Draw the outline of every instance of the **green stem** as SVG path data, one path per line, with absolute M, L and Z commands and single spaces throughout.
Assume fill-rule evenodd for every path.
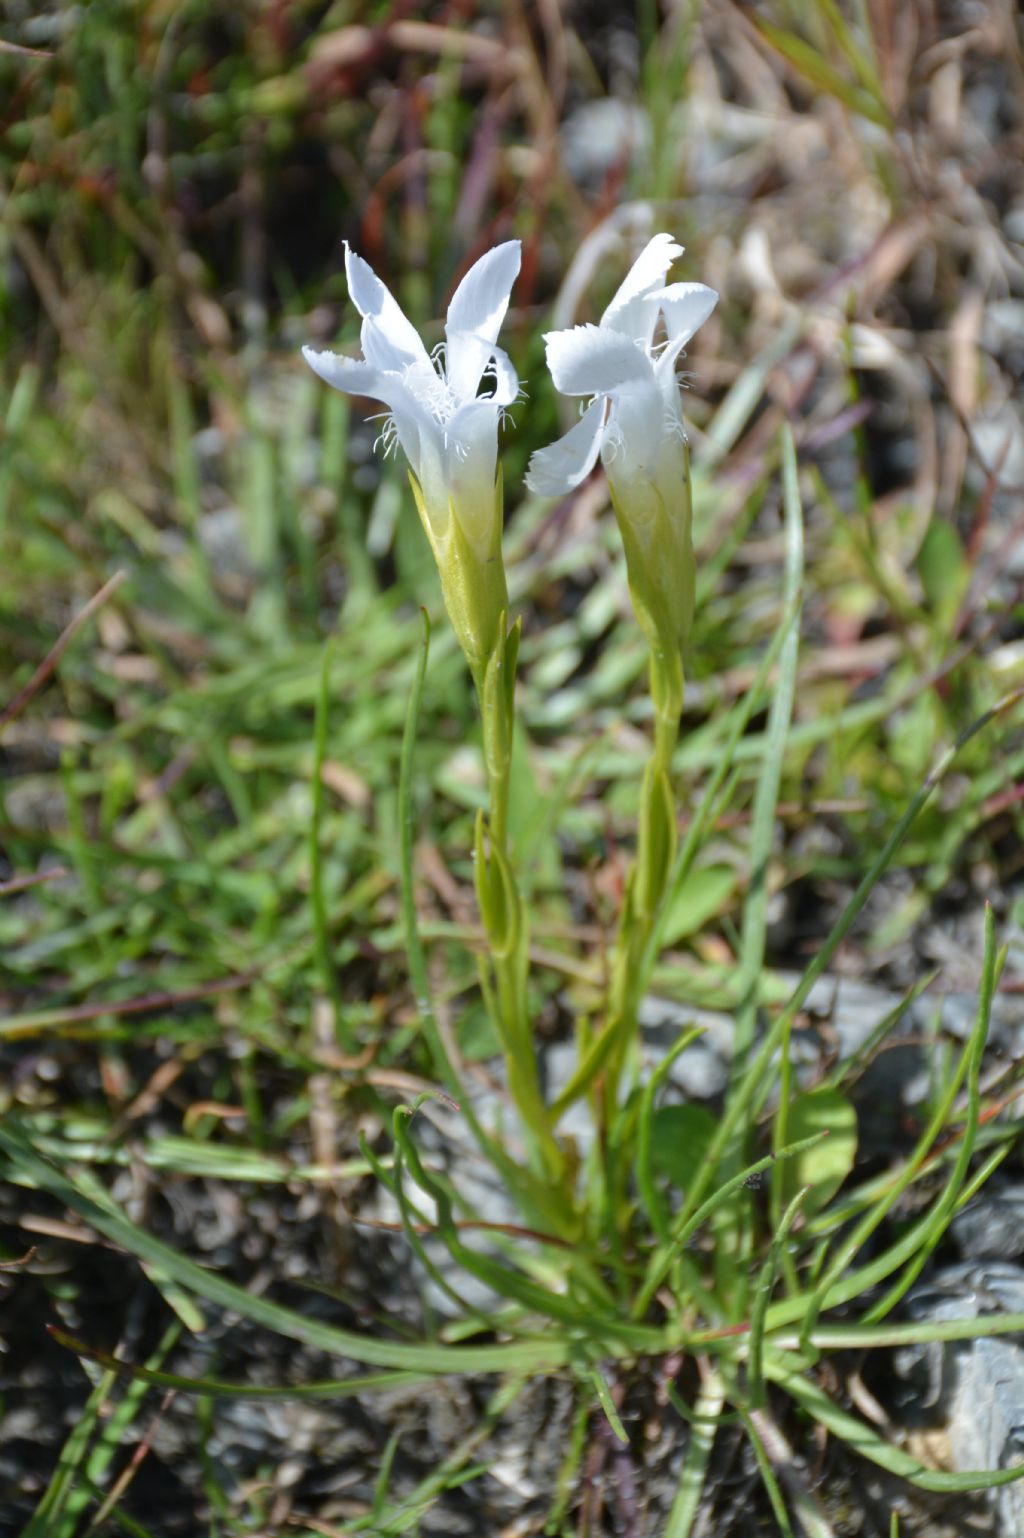
M 671 759 L 677 739 L 683 704 L 684 683 L 681 657 L 652 649 L 650 663 L 651 694 L 655 709 L 655 739 L 642 784 L 636 860 L 630 874 L 613 957 L 609 1026 L 614 1036 L 606 1067 L 604 1102 L 607 1116 L 614 1116 L 622 1070 L 628 1050 L 636 1035 L 643 959 L 660 913 L 671 874 L 675 851 L 677 810 L 671 784 Z
M 565 1161 L 553 1133 L 540 1088 L 528 1001 L 528 915 L 520 896 L 511 857 L 508 830 L 512 744 L 514 728 L 514 683 L 519 634 L 518 625 L 508 634 L 503 615 L 496 648 L 483 666 L 473 668 L 481 715 L 489 804 L 487 827 L 489 853 L 477 837 L 477 877 L 482 919 L 488 938 L 495 983 L 498 1024 L 505 1055 L 509 1088 L 530 1140 L 537 1172 L 560 1186 L 565 1177 Z
M 652 648 L 649 667 L 651 696 L 655 711 L 655 742 L 653 758 L 658 767 L 669 774 L 673 753 L 678 739 L 680 719 L 684 702 L 684 678 L 681 654 L 669 654 Z
M 510 764 L 506 764 L 497 774 L 488 773 L 489 829 L 491 838 L 506 856 L 508 855 L 508 820 L 509 798 Z

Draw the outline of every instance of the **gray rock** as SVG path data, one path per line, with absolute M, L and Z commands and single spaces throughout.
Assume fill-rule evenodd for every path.
M 1024 1348 L 1019 1337 L 1005 1336 L 905 1348 L 894 1354 L 894 1369 L 907 1387 L 907 1400 L 920 1412 L 933 1411 L 946 1427 L 953 1466 L 958 1471 L 996 1471 L 1024 1464 Z M 1003 1312 L 1024 1312 L 1024 1268 L 996 1260 L 981 1265 L 969 1261 L 942 1268 L 926 1283 L 914 1289 L 907 1299 L 907 1313 L 919 1321 L 976 1318 Z M 990 1498 L 1003 1538 L 1018 1538 L 1024 1530 L 1024 1484 L 1017 1482 L 990 1491 Z
M 1014 1186 L 991 1191 L 986 1187 L 985 1192 L 972 1200 L 953 1220 L 951 1226 L 953 1236 L 962 1254 L 973 1260 L 989 1259 L 1012 1260 L 1024 1254 L 1024 1187 Z

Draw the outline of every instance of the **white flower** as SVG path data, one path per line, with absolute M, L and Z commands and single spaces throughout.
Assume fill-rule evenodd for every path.
M 649 241 L 596 326 L 585 325 L 545 335 L 548 366 L 557 389 L 568 395 L 594 398 L 572 429 L 560 440 L 532 456 L 526 484 L 538 495 L 564 495 L 586 479 L 600 454 L 617 501 L 638 503 L 634 514 L 641 517 L 654 492 L 669 498 L 676 496 L 685 477 L 685 439 L 676 364 L 683 347 L 712 312 L 719 295 L 701 283 L 664 283 L 668 268 L 684 249 L 663 232 Z M 655 344 L 659 316 L 664 321 L 665 341 Z
M 430 355 L 403 310 L 369 265 L 346 245 L 345 265 L 350 295 L 363 318 L 361 332 L 363 360 L 303 347 L 304 359 L 329 384 L 343 392 L 379 399 L 389 410 L 383 437 L 387 446 L 397 437 L 417 483 L 427 530 L 440 566 L 443 562 L 453 515 L 463 535 L 481 556 L 490 549 L 500 509 L 496 499 L 497 433 L 503 410 L 518 396 L 518 381 L 511 362 L 496 340 L 520 264 L 520 242 L 511 241 L 490 250 L 473 265 L 457 288 L 448 308 L 444 342 Z
M 683 347 L 716 306 L 718 294 L 701 283 L 665 283 L 666 272 L 683 249 L 664 232 L 651 238 L 597 324 L 546 334 L 547 361 L 555 386 L 565 394 L 592 398 L 578 422 L 560 440 L 532 456 L 527 477 L 528 487 L 539 495 L 564 495 L 583 481 L 601 455 L 625 552 L 630 590 L 636 615 L 649 640 L 661 675 L 674 681 L 663 689 L 666 717 L 670 720 L 682 688 L 682 650 L 692 621 L 695 583 L 688 459 L 676 365 Z M 656 342 L 660 323 L 665 339 Z

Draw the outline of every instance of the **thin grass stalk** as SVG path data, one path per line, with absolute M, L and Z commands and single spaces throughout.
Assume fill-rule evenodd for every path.
M 936 1139 L 945 1127 L 961 1083 L 969 1071 L 980 1072 L 980 1056 L 986 1038 L 995 978 L 995 958 L 994 935 L 990 909 L 986 923 L 986 961 L 979 1011 L 971 1036 L 945 1092 L 899 1176 L 884 1197 L 874 1203 L 850 1235 L 843 1241 L 813 1293 L 805 1302 L 802 1342 L 806 1342 L 835 1283 L 848 1274 L 851 1262 L 909 1186 L 924 1163 Z M 914 1231 L 921 1235 L 919 1248 L 925 1248 L 933 1237 L 934 1209 Z
M 769 1460 L 760 1434 L 753 1420 L 746 1410 L 741 1408 L 740 1414 L 758 1469 L 764 1487 L 782 1538 L 796 1538 L 785 1504 L 780 1485 Z
M 1003 1469 L 974 1470 L 951 1473 L 930 1469 L 904 1450 L 884 1441 L 870 1425 L 839 1406 L 802 1369 L 786 1358 L 770 1356 L 766 1364 L 769 1377 L 787 1392 L 813 1419 L 859 1454 L 918 1488 L 939 1493 L 960 1493 L 992 1489 L 1024 1478 L 1024 1465 Z
M 776 811 L 795 698 L 800 642 L 801 594 L 804 570 L 803 523 L 796 451 L 791 429 L 786 425 L 781 433 L 781 464 L 786 541 L 784 603 L 795 610 L 796 618 L 781 648 L 764 749 L 764 759 L 755 794 L 749 848 L 751 879 L 743 914 L 740 956 L 740 1004 L 737 1012 L 729 1095 L 742 1082 L 753 1043 L 758 994 L 765 955 L 768 905 L 768 871 L 774 840 Z M 716 1241 L 716 1263 L 723 1270 L 720 1291 L 735 1290 L 735 1279 L 745 1277 L 753 1238 L 749 1199 L 740 1191 L 733 1207 L 724 1209 Z M 739 1127 L 734 1145 L 723 1158 L 722 1175 L 730 1176 L 745 1159 L 748 1128 Z M 780 1105 L 788 1106 L 790 1072 L 787 1034 L 780 1047 Z M 746 1306 L 742 1281 L 734 1305 L 741 1313 Z M 778 1165 L 772 1172 L 773 1187 L 779 1187 L 781 1169 Z M 784 1120 L 775 1147 L 785 1146 Z M 772 1222 L 778 1225 L 782 1211 L 772 1211 Z
M 690 1434 L 679 1483 L 664 1531 L 664 1538 L 687 1538 L 693 1532 L 725 1397 L 724 1383 L 715 1369 L 707 1368 L 690 1425 Z
M 958 1153 L 944 1189 L 932 1209 L 932 1231 L 916 1256 L 889 1290 L 864 1316 L 864 1323 L 880 1322 L 896 1306 L 919 1275 L 942 1238 L 955 1211 L 976 1144 L 980 1115 L 980 1098 L 979 1083 L 1000 959 L 997 955 L 992 907 L 986 904 L 983 972 L 976 1024 L 967 1049 L 967 1082 L 968 1104 L 964 1132 Z
M 920 812 L 941 783 L 965 746 L 991 723 L 1005 715 L 1024 698 L 1024 685 L 1007 694 L 969 725 L 942 754 L 900 818 L 801 979 L 784 1009 L 771 1027 L 751 1063 L 749 1073 L 728 1105 L 691 1191 L 687 1193 L 682 1216 L 688 1216 L 704 1197 L 715 1172 L 716 1165 L 743 1118 L 756 1114 L 771 1088 L 770 1066 L 793 1021 L 862 910 L 879 879 L 891 861 Z
M 309 848 L 310 870 L 310 901 L 313 923 L 314 949 L 322 986 L 331 1003 L 335 1037 L 342 1051 L 351 1054 L 355 1049 L 355 1040 L 345 1017 L 344 1005 L 336 969 L 331 955 L 330 928 L 325 895 L 321 835 L 324 801 L 323 768 L 326 756 L 329 714 L 329 693 L 332 646 L 329 640 L 324 648 L 315 711 Z

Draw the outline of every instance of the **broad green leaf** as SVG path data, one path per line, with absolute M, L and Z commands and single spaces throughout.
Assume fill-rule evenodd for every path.
M 457 1034 L 460 1050 L 465 1059 L 477 1062 L 498 1056 L 502 1050 L 501 1038 L 491 1014 L 479 1000 L 473 998 L 459 1019 L 457 1025 Z
M 889 751 L 890 765 L 903 771 L 908 776 L 924 776 L 944 727 L 942 704 L 931 690 L 923 693 L 893 720 L 889 738 Z
M 959 536 L 951 524 L 941 519 L 934 519 L 929 526 L 917 557 L 917 568 L 927 601 L 939 626 L 948 626 L 954 619 L 968 584 L 970 575 Z
M 676 945 L 681 939 L 700 932 L 708 922 L 728 908 L 737 885 L 737 872 L 730 866 L 716 863 L 691 872 L 681 887 L 674 893 L 665 917 L 662 938 L 665 946 Z
M 712 1113 L 701 1105 L 670 1105 L 655 1109 L 651 1122 L 651 1161 L 654 1169 L 683 1191 L 689 1188 L 703 1159 L 714 1132 L 716 1121 Z
M 796 1097 L 790 1106 L 787 1121 L 787 1135 L 796 1141 L 827 1130 L 829 1136 L 823 1142 L 783 1166 L 782 1183 L 784 1198 L 790 1201 L 803 1186 L 810 1187 L 804 1206 L 808 1214 L 820 1210 L 831 1200 L 853 1168 L 857 1149 L 857 1117 L 852 1103 L 834 1088 L 818 1088 Z

